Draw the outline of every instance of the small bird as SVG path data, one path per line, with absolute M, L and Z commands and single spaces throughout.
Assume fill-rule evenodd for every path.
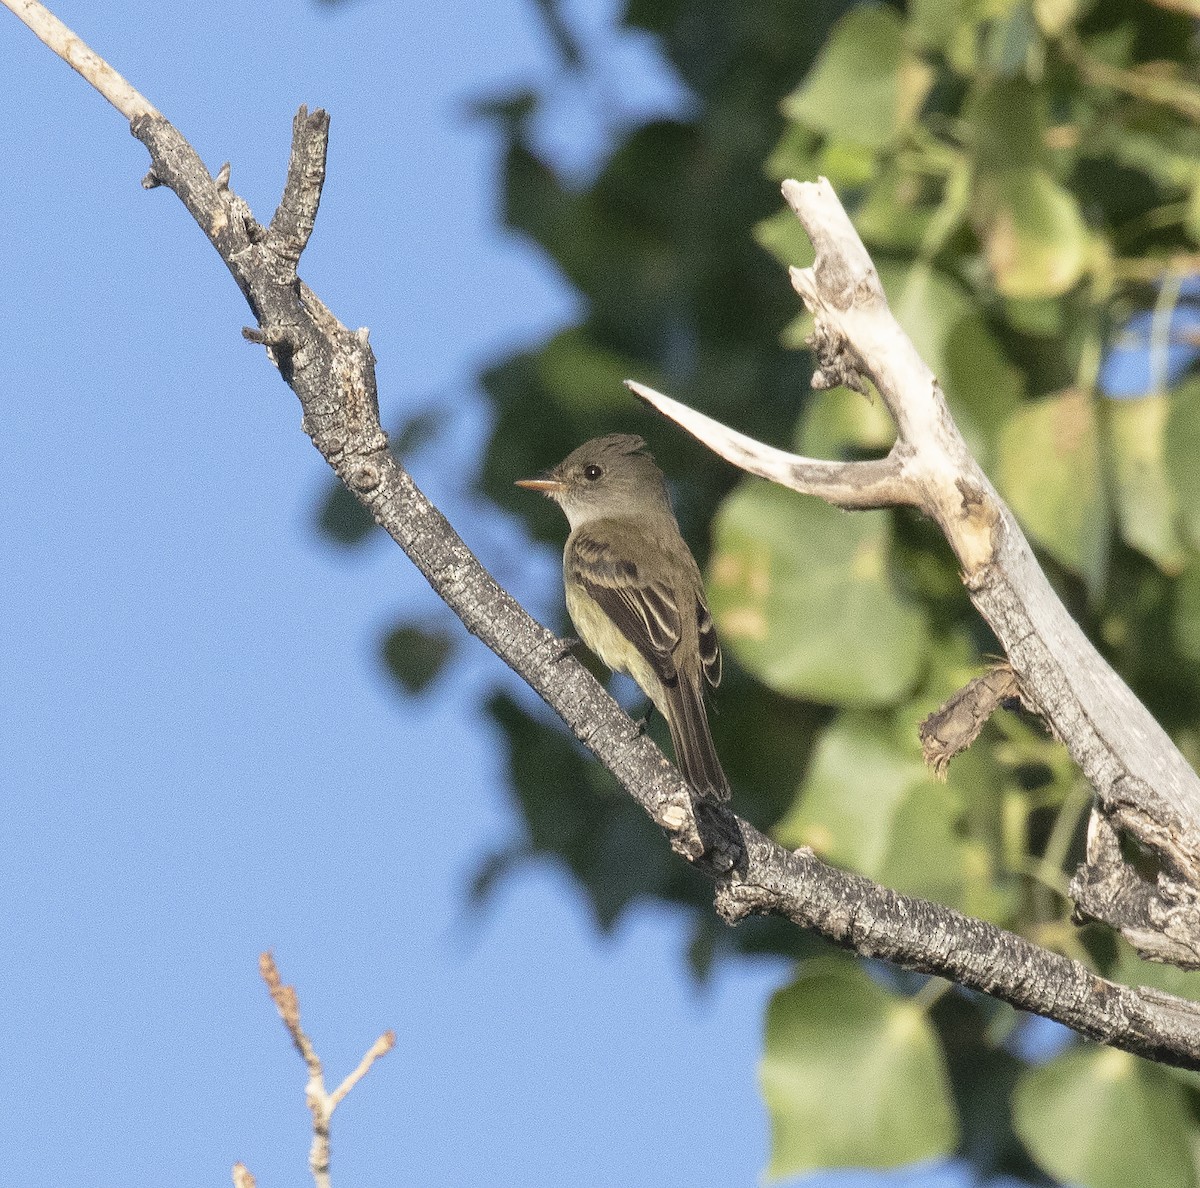
M 716 688 L 721 678 L 721 655 L 698 567 L 683 538 L 671 507 L 664 477 L 639 436 L 612 435 L 587 441 L 540 478 L 517 481 L 518 486 L 540 492 L 559 503 L 571 526 L 564 553 L 564 583 L 567 609 L 581 639 L 610 669 L 631 676 L 667 720 L 679 768 L 697 794 L 715 800 L 728 800 L 731 789 L 715 752 L 705 711 L 704 682 Z

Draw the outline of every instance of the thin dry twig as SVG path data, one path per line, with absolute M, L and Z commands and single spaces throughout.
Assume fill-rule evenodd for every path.
M 259 959 L 260 973 L 298 1052 L 304 1060 L 309 1072 L 309 1078 L 305 1092 L 306 1102 L 312 1115 L 314 1136 L 309 1158 L 310 1170 L 317 1188 L 330 1188 L 330 1122 L 335 1109 L 369 1070 L 375 1060 L 393 1049 L 395 1042 L 394 1032 L 390 1030 L 382 1034 L 367 1052 L 358 1066 L 332 1094 L 326 1091 L 321 1062 L 309 1038 L 301 1027 L 298 997 L 294 988 L 283 983 L 271 952 L 263 952 Z
M 389 1029 L 380 1036 L 364 1056 L 360 1063 L 329 1096 L 329 1106 L 331 1113 L 366 1074 L 377 1059 L 391 1051 L 395 1045 L 395 1032 Z

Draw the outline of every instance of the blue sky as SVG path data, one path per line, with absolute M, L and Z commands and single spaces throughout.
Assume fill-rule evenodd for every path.
M 50 1184 L 216 1186 L 239 1158 L 268 1186 L 307 1182 L 303 1071 L 257 977 L 257 953 L 272 948 L 334 1084 L 386 1026 L 398 1044 L 334 1119 L 335 1184 L 594 1185 L 755 1184 L 766 1159 L 767 1123 L 755 1080 L 765 999 L 788 975 L 778 961 L 723 968 L 703 991 L 687 975 L 680 918 L 646 908 L 601 938 L 565 876 L 545 866 L 509 878 L 482 916 L 468 913 L 465 892 L 476 863 L 519 828 L 502 783 L 496 740 L 480 727 L 475 707 L 506 675 L 491 655 L 459 632 L 460 665 L 423 700 L 403 700 L 380 672 L 378 640 L 397 616 L 436 612 L 436 601 L 401 552 L 382 539 L 349 553 L 317 538 L 313 512 L 330 473 L 300 430 L 299 406 L 258 350 L 240 339 L 250 314 L 216 256 L 170 192 L 141 190 L 147 159 L 114 110 L 0 9 L 0 87 L 8 112 L 6 168 L 0 176 L 5 487 L 0 517 L 8 564 L 0 590 L 0 754 L 4 762 L 0 873 L 5 970 L 0 982 L 0 1062 L 9 1090 L 0 1160 Z M 282 186 L 292 113 L 302 101 L 333 113 L 329 184 L 302 274 L 347 324 L 371 327 L 386 424 L 437 395 L 457 412 L 442 445 L 413 459 L 414 474 L 475 548 L 512 580 L 516 527 L 464 496 L 458 476 L 483 427 L 472 377 L 482 365 L 569 322 L 576 302 L 544 257 L 496 228 L 496 139 L 464 113 L 470 99 L 554 79 L 554 57 L 527 0 L 455 0 L 426 6 L 364 1 L 332 9 L 298 0 L 163 6 L 158 0 L 62 1 L 54 10 L 177 124 L 213 169 L 231 159 L 233 185 L 266 219 Z M 650 44 L 611 33 L 611 3 L 589 0 L 573 9 L 628 117 L 684 102 Z M 594 96 L 567 94 L 542 127 L 546 151 L 570 169 L 586 169 L 606 143 Z M 557 606 L 556 559 L 540 552 L 515 589 L 546 620 Z

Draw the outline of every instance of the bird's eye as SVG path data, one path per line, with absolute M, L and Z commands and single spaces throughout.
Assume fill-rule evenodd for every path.
M 598 466 L 593 464 L 585 467 L 583 473 L 585 478 L 589 481 L 594 481 L 600 478 L 602 474 L 602 469 Z

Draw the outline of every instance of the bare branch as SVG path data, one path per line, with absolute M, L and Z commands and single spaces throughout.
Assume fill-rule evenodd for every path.
M 990 717 L 1001 705 L 1010 700 L 1021 700 L 1019 683 L 1010 665 L 1003 661 L 972 680 L 920 723 L 918 729 L 924 759 L 938 777 L 944 780 L 950 760 L 973 743 Z
M 389 1030 L 377 1039 L 358 1066 L 332 1094 L 326 1091 L 321 1062 L 310 1040 L 300 1025 L 299 1003 L 294 987 L 283 984 L 271 953 L 265 951 L 259 958 L 260 973 L 298 1051 L 304 1060 L 309 1072 L 305 1095 L 313 1120 L 313 1142 L 310 1150 L 309 1165 L 317 1188 L 330 1188 L 330 1124 L 333 1113 L 340 1103 L 369 1070 L 375 1060 L 393 1049 L 395 1042 L 394 1032 Z M 234 1167 L 235 1184 L 239 1168 L 248 1176 L 241 1164 Z
M 381 1035 L 367 1052 L 359 1064 L 329 1096 L 329 1108 L 331 1113 L 353 1088 L 366 1074 L 377 1059 L 391 1051 L 395 1045 L 395 1032 L 389 1029 Z
M 64 24 L 37 0 L 0 0 L 1 4 L 9 9 L 47 46 L 74 69 L 120 112 L 131 120 L 141 115 L 156 116 L 162 114 L 102 58 L 96 54 Z
M 272 219 L 268 232 L 270 250 L 289 263 L 293 271 L 311 236 L 319 206 L 325 173 L 325 161 L 328 142 L 328 126 L 325 122 L 310 136 L 295 134 L 282 199 Z
M 295 284 L 293 264 L 279 258 L 264 236 L 256 236 L 245 205 L 208 175 L 192 148 L 167 121 L 155 114 L 134 119 L 134 132 L 150 151 L 154 176 L 177 193 L 224 260 L 257 316 L 261 335 L 302 404 L 305 429 L 340 478 L 408 555 L 464 624 L 541 695 L 668 835 L 673 847 L 717 883 L 717 907 L 731 924 L 749 913 L 777 913 L 846 947 L 948 979 L 1063 1023 L 1097 1040 L 1160 1061 L 1200 1069 L 1200 1005 L 1144 988 L 1132 989 L 1099 978 L 1084 966 L 1001 929 L 936 904 L 886 890 L 861 877 L 827 866 L 805 850 L 790 853 L 721 806 L 693 805 L 686 783 L 593 677 L 496 584 L 390 453 L 378 417 L 373 359 L 364 331 L 348 331 L 306 286 Z M 300 1026 L 296 994 L 283 985 L 267 955 L 262 974 L 310 1071 L 309 1097 L 328 1103 L 316 1055 Z M 324 136 L 325 113 L 300 111 L 293 130 L 293 141 Z M 972 519 L 977 492 L 962 490 L 950 514 Z M 1034 664 L 1013 662 L 1023 687 L 1044 688 Z M 328 1146 L 323 1158 L 314 1139 L 313 1168 L 328 1178 Z M 383 1036 L 363 1064 L 382 1052 Z
M 627 380 L 626 385 L 635 395 L 678 424 L 723 458 L 746 471 L 802 493 L 815 495 L 836 506 L 846 509 L 864 509 L 917 503 L 918 495 L 915 485 L 906 481 L 898 455 L 895 451 L 885 459 L 845 463 L 814 460 L 800 457 L 756 441 L 679 402 L 635 381 Z

